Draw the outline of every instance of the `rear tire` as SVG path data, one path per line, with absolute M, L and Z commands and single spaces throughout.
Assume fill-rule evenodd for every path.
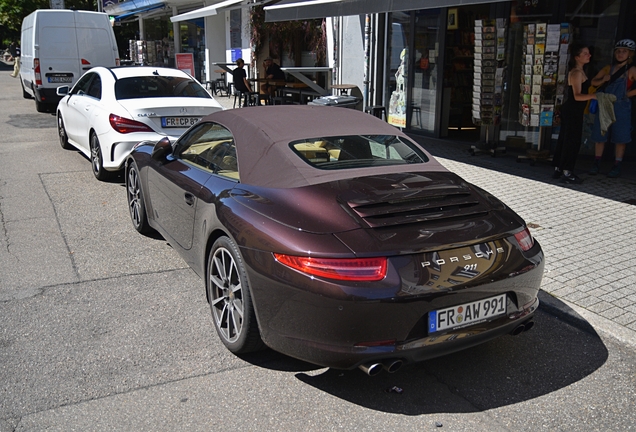
M 23 98 L 26 99 L 32 99 L 32 96 L 27 92 L 26 91 L 23 83 L 20 77 L 21 88 L 22 87 Z
M 104 169 L 103 164 L 102 153 L 100 144 L 98 139 L 95 133 L 91 133 L 90 138 L 90 159 L 91 163 L 92 171 L 96 179 L 103 181 L 107 180 L 110 176 L 108 172 Z
M 241 354 L 260 350 L 264 348 L 255 314 L 247 277 L 238 248 L 228 237 L 220 237 L 214 244 L 209 254 L 206 279 L 206 287 L 212 315 L 217 332 L 222 342 L 232 353 Z

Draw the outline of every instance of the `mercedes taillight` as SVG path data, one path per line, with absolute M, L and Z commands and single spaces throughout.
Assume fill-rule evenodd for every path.
M 135 132 L 154 132 L 150 127 L 143 123 L 133 120 L 118 116 L 114 114 L 110 114 L 109 119 L 110 124 L 113 129 L 118 132 L 123 134 Z

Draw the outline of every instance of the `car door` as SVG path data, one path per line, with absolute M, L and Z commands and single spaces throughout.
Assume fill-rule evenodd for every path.
M 148 187 L 153 219 L 161 226 L 163 233 L 169 235 L 183 250 L 189 250 L 192 246 L 195 219 L 198 205 L 213 202 L 209 189 L 202 186 L 214 183 L 215 178 L 231 187 L 239 179 L 233 140 L 230 132 L 222 126 L 207 122 L 195 126 L 185 133 L 174 146 L 174 153 L 163 163 L 150 166 L 148 170 Z
M 95 103 L 99 103 L 99 99 L 89 93 L 93 81 L 97 79 L 98 85 L 93 87 L 93 92 L 96 88 L 100 88 L 99 95 L 101 99 L 101 81 L 97 73 L 86 73 L 75 85 L 65 103 L 64 112 L 64 121 L 69 139 L 83 149 L 89 150 L 88 136 L 90 115 L 94 107 Z

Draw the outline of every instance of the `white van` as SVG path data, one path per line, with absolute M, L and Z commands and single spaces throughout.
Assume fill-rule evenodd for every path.
M 98 12 L 71 10 L 44 9 L 36 11 L 25 17 L 22 23 L 21 46 L 21 64 L 20 75 L 24 98 L 35 98 L 36 109 L 41 112 L 53 110 L 61 98 L 56 93 L 56 88 L 61 85 L 73 85 L 85 71 L 96 66 L 114 67 L 119 65 L 119 55 L 114 33 L 107 14 Z

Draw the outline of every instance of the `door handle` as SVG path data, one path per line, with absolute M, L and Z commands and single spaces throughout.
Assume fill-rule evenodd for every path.
M 187 205 L 189 206 L 193 206 L 195 201 L 194 196 L 190 193 L 185 193 L 184 195 L 184 199 Z

